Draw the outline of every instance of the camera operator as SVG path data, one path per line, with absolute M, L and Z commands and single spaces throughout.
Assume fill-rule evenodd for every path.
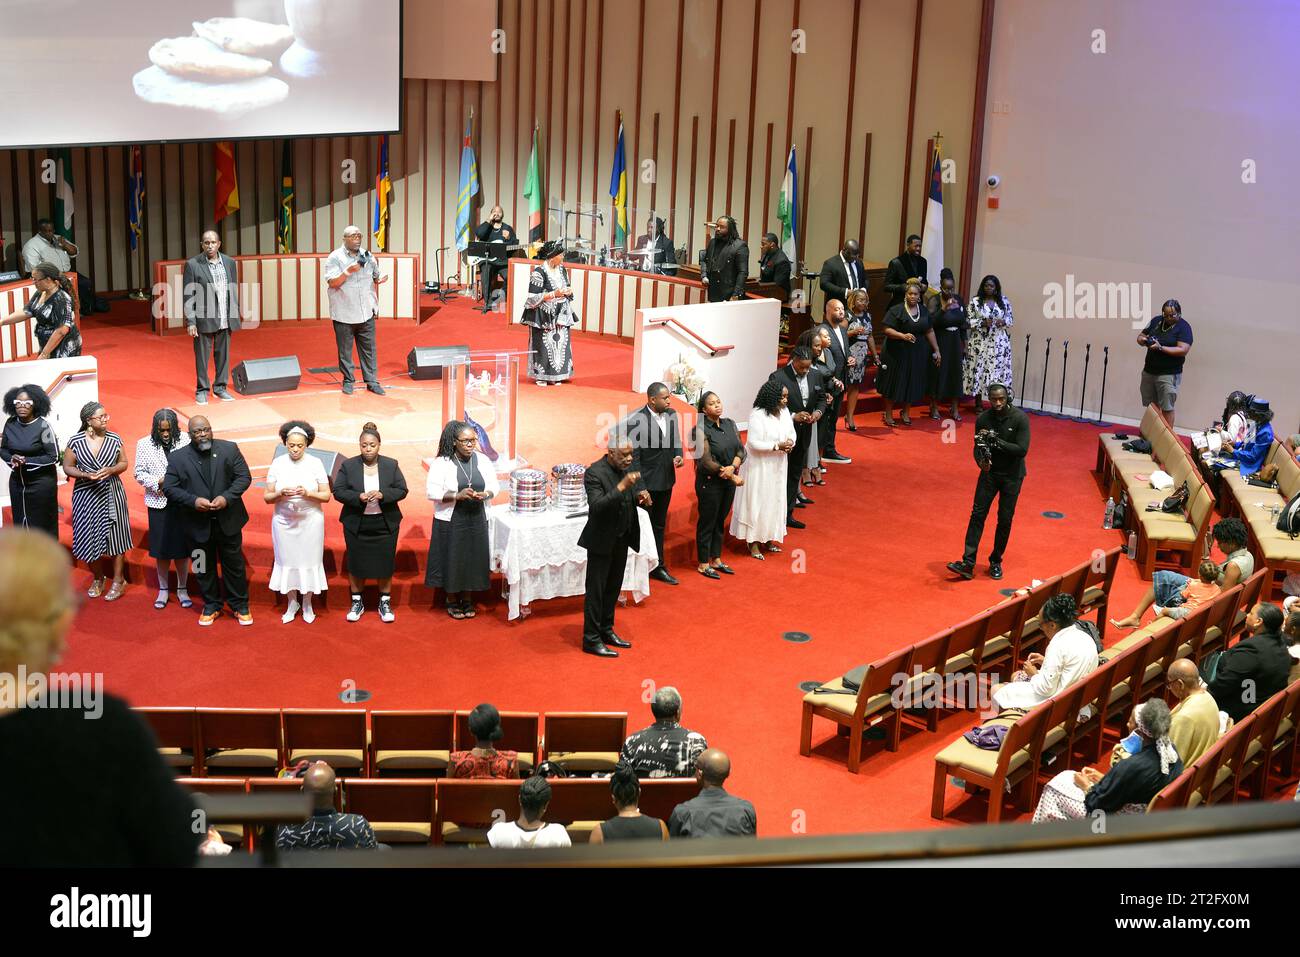
M 378 262 L 368 250 L 362 248 L 363 233 L 359 227 L 350 224 L 343 232 L 343 244 L 329 255 L 325 262 L 324 275 L 328 288 L 329 309 L 336 338 L 339 366 L 343 378 L 342 393 L 351 395 L 354 390 L 354 371 L 352 356 L 354 340 L 365 384 L 371 392 L 382 395 L 386 392 L 378 380 L 375 337 L 378 306 L 378 287 L 389 278 L 381 275 Z
M 1016 505 L 1026 471 L 1025 462 L 1030 440 L 1029 420 L 1025 414 L 1012 406 L 1010 392 L 1005 385 L 994 383 L 986 390 L 991 407 L 977 417 L 974 453 L 980 472 L 967 531 L 963 559 L 946 564 L 949 570 L 967 581 L 973 578 L 975 560 L 988 512 L 995 497 L 999 500 L 997 525 L 993 548 L 989 558 L 989 576 L 997 581 L 1003 578 L 1002 558 L 1008 542 Z

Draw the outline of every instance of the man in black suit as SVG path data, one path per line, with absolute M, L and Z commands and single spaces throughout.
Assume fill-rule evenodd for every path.
M 846 241 L 840 253 L 827 259 L 821 269 L 819 283 L 828 303 L 834 299 L 846 306 L 848 291 L 867 287 L 865 271 L 862 266 L 860 247 L 857 241 L 851 239 Z
M 831 400 L 821 427 L 825 436 L 825 445 L 820 457 L 824 461 L 847 464 L 853 460 L 837 451 L 835 444 L 837 419 L 848 367 L 857 360 L 848 354 L 848 346 L 846 312 L 844 303 L 837 299 L 828 299 L 825 308 L 825 320 L 818 329 L 824 331 L 830 342 L 828 358 L 834 382 L 826 383 Z
M 809 349 L 801 346 L 793 350 L 790 361 L 772 375 L 788 390 L 788 407 L 795 422 L 796 444 L 790 453 L 787 474 L 787 527 L 805 529 L 805 524 L 794 518 L 794 508 L 803 506 L 799 496 L 799 484 L 803 464 L 807 462 L 809 444 L 813 441 L 817 422 L 823 417 L 825 405 L 825 390 L 818 373 L 812 370 L 813 357 Z
M 254 623 L 249 608 L 245 560 L 242 551 L 242 529 L 249 519 L 241 496 L 251 485 L 250 471 L 238 446 L 233 442 L 214 439 L 210 424 L 204 416 L 194 416 L 189 422 L 190 444 L 170 454 L 162 489 L 168 500 L 181 506 L 178 515 L 185 523 L 190 541 L 194 547 L 193 566 L 204 600 L 204 608 L 198 624 L 209 626 L 220 616 L 224 602 L 228 602 L 241 626 Z M 218 562 L 221 568 L 221 581 L 217 572 Z
M 649 505 L 650 496 L 647 491 L 636 491 L 641 475 L 629 469 L 635 452 L 631 439 L 619 429 L 609 435 L 606 455 L 587 468 L 584 481 L 589 516 L 577 544 L 587 550 L 583 638 L 583 652 L 602 657 L 618 657 L 611 647 L 629 649 L 632 645 L 613 632 L 614 618 L 629 552 L 640 548 L 640 531 L 637 503 Z
M 477 241 L 491 243 L 502 243 L 508 246 L 519 244 L 518 236 L 512 226 L 504 222 L 504 212 L 501 206 L 495 205 L 489 212 L 489 219 L 474 230 Z M 503 296 L 508 292 L 508 263 L 509 253 L 505 252 L 498 257 L 484 259 L 480 265 L 480 271 L 482 278 L 482 312 L 487 313 L 490 308 L 492 288 L 497 276 L 501 276 Z
M 748 275 L 748 263 L 749 251 L 745 242 L 740 238 L 734 218 L 725 215 L 717 217 L 714 237 L 701 253 L 702 278 L 707 287 L 708 301 L 712 303 L 742 299 L 745 294 L 745 281 Z
M 917 235 L 913 234 L 907 237 L 903 252 L 888 263 L 885 284 L 885 288 L 891 295 L 890 307 L 904 302 L 908 279 L 917 278 L 923 283 L 923 292 L 929 285 L 927 260 L 921 256 L 921 238 Z
M 664 548 L 666 520 L 675 480 L 675 472 L 684 462 L 679 416 L 671 407 L 670 391 L 666 384 L 656 381 L 647 388 L 647 404 L 628 417 L 621 427 L 633 444 L 633 457 L 630 470 L 642 476 L 636 486 L 637 493 L 647 492 L 650 499 L 648 510 L 654 534 L 660 564 L 650 573 L 650 577 L 670 585 L 678 585 L 678 581 L 667 569 Z
M 235 398 L 227 390 L 230 373 L 229 351 L 230 333 L 240 328 L 237 273 L 234 260 L 220 252 L 220 238 L 216 230 L 207 230 L 201 236 L 202 253 L 186 261 L 183 277 L 183 308 L 187 330 L 193 340 L 196 370 L 196 402 L 207 404 L 209 390 L 226 402 Z M 210 358 L 214 360 L 215 381 L 209 381 L 208 366 Z
M 760 282 L 779 285 L 784 291 L 783 303 L 788 301 L 792 292 L 792 264 L 780 247 L 778 238 L 775 233 L 767 232 L 760 241 Z
M 653 257 L 646 257 L 638 267 L 649 273 L 676 276 L 678 264 L 676 251 L 670 238 L 665 233 L 666 224 L 662 218 L 651 215 L 648 220 L 646 233 L 637 239 L 635 249 L 643 251 L 653 251 Z

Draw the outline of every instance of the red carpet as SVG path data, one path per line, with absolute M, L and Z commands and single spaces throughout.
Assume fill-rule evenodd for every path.
M 618 611 L 618 630 L 636 646 L 614 662 L 580 654 L 581 597 L 538 603 L 531 618 L 509 624 L 500 595 L 482 596 L 476 620 L 455 623 L 431 603 L 422 579 L 432 508 L 423 495 L 422 457 L 432 455 L 440 428 L 437 383 L 412 383 L 404 374 L 406 353 L 413 344 L 469 343 L 475 348 L 519 348 L 525 337 L 498 315 L 483 318 L 464 305 L 451 305 L 424 325 L 380 329 L 380 372 L 390 394 L 343 396 L 322 376 L 305 375 L 298 393 L 206 406 L 218 436 L 238 439 L 253 469 L 270 462 L 275 427 L 283 418 L 306 416 L 319 431 L 318 445 L 352 454 L 360 422 L 375 419 L 414 492 L 405 504 L 396 624 L 383 625 L 372 611 L 354 625 L 342 620 L 346 583 L 331 566 L 333 600 L 314 625 L 281 625 L 266 585 L 270 570 L 269 513 L 255 487 L 245 498 L 252 516 L 245 535 L 257 624 L 246 629 L 225 618 L 206 630 L 174 603 L 161 613 L 152 608 L 153 589 L 134 568 L 127 597 L 115 604 L 91 601 L 78 618 L 63 667 L 72 671 L 103 671 L 107 688 L 140 705 L 340 707 L 339 693 L 353 686 L 372 692 L 369 708 L 468 708 L 486 699 L 504 710 L 627 710 L 631 729 L 650 723 L 647 700 L 655 686 L 675 684 L 685 699 L 684 722 L 732 755 L 731 790 L 755 802 L 762 835 L 893 830 L 928 826 L 932 755 L 972 723 L 966 714 L 947 718 L 938 735 L 909 731 L 896 755 L 873 742 L 857 777 L 845 771 L 846 740 L 818 721 L 812 759 L 797 755 L 801 682 L 831 677 L 996 602 L 1001 589 L 1048 577 L 1119 541 L 1119 533 L 1100 529 L 1103 507 L 1091 475 L 1097 429 L 1035 416 L 1029 464 L 1002 584 L 980 575 L 972 582 L 949 582 L 943 564 L 959 556 L 976 475 L 970 452 L 970 415 L 950 443 L 937 423 L 918 415 L 911 429 L 884 430 L 878 415 L 859 415 L 858 435 L 841 432 L 840 449 L 855 462 L 833 467 L 827 486 L 811 490 L 817 504 L 800 512 L 809 528 L 789 534 L 784 553 L 759 564 L 732 542 L 725 557 L 738 574 L 715 582 L 694 574 L 691 466 L 679 473 L 666 549 L 681 586 L 655 585 L 646 603 Z M 631 345 L 582 337 L 575 341 L 576 382 L 556 390 L 525 385 L 520 407 L 521 451 L 541 466 L 597 458 L 598 416 L 641 404 L 630 388 Z M 123 324 L 124 304 L 115 304 L 116 323 L 87 323 L 86 349 L 100 357 L 102 398 L 130 450 L 160 404 L 193 415 L 191 346 L 187 337 L 155 337 L 144 324 Z M 323 323 L 237 334 L 234 359 L 297 353 L 304 369 L 334 363 L 332 335 Z M 1144 587 L 1127 561 L 1116 578 L 1112 612 L 1128 611 Z M 146 526 L 143 498 L 127 474 L 137 542 Z M 983 819 L 983 800 L 963 803 L 944 824 Z M 330 521 L 326 548 L 342 553 L 337 520 Z M 808 644 L 784 641 L 789 630 L 811 634 Z M 725 396 L 732 411 L 752 397 Z M 131 560 L 148 565 L 147 555 L 137 548 Z

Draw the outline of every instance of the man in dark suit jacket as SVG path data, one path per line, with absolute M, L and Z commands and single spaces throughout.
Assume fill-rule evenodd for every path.
M 178 515 L 185 523 L 189 538 L 197 553 L 192 564 L 204 599 L 204 608 L 198 624 L 208 626 L 220 616 L 224 603 L 228 602 L 241 625 L 250 625 L 254 622 L 249 611 L 246 567 L 242 549 L 242 529 L 249 519 L 241 496 L 251 485 L 250 471 L 238 446 L 233 442 L 214 439 L 210 423 L 203 415 L 189 419 L 190 444 L 170 454 L 162 489 L 168 500 L 180 506 Z M 216 570 L 220 564 L 221 581 Z
M 630 550 L 640 549 L 640 531 L 637 503 L 649 505 L 649 493 L 636 488 L 642 476 L 629 470 L 634 452 L 632 440 L 618 429 L 609 435 L 606 455 L 587 468 L 584 481 L 589 516 L 577 544 L 587 550 L 583 638 L 583 652 L 602 657 L 617 657 L 618 653 L 609 647 L 630 648 L 631 644 L 618 636 L 613 630 L 615 612 Z
M 229 350 L 230 332 L 240 328 L 237 273 L 234 260 L 220 252 L 220 236 L 213 230 L 207 230 L 201 236 L 203 252 L 187 261 L 183 276 L 183 308 L 187 330 L 194 341 L 196 373 L 196 402 L 207 404 L 209 390 L 225 401 L 233 401 L 235 397 L 227 391 L 230 374 Z M 214 360 L 215 372 L 214 381 L 209 381 L 208 366 L 210 357 Z
M 794 508 L 803 506 L 799 499 L 799 484 L 803 464 L 807 462 L 808 449 L 813 438 L 817 422 L 823 417 L 825 406 L 825 390 L 819 374 L 812 369 L 813 356 L 807 347 L 797 347 L 791 354 L 789 362 L 771 376 L 788 389 L 788 407 L 794 420 L 796 433 L 796 446 L 790 453 L 787 474 L 787 527 L 806 528 L 805 524 L 794 518 Z
M 785 292 L 782 302 L 787 302 L 792 292 L 792 264 L 780 247 L 778 238 L 775 233 L 767 232 L 760 241 L 760 282 L 779 285 Z
M 749 248 L 739 236 L 735 220 L 729 216 L 719 216 L 713 239 L 701 253 L 702 276 L 707 286 L 708 301 L 712 303 L 742 299 L 745 294 L 745 281 L 748 275 Z
M 1219 709 L 1239 722 L 1287 685 L 1290 667 L 1294 662 L 1280 633 L 1284 618 L 1283 610 L 1270 603 L 1259 603 L 1252 610 L 1245 623 L 1252 634 L 1219 656 L 1215 677 L 1207 687 Z
M 665 234 L 666 223 L 663 219 L 651 215 L 648 220 L 646 233 L 637 238 L 634 249 L 643 251 L 654 250 L 654 257 L 647 257 L 636 267 L 651 273 L 673 276 L 677 274 L 677 254 L 670 237 Z
M 891 295 L 890 307 L 904 302 L 908 279 L 918 278 L 925 284 L 923 291 L 929 285 L 927 260 L 921 256 L 921 238 L 914 234 L 907 237 L 903 252 L 888 263 L 885 281 L 885 288 Z
M 476 241 L 488 243 L 503 243 L 506 247 L 519 244 L 519 238 L 512 226 L 504 221 L 504 212 L 501 206 L 495 205 L 489 212 L 489 219 L 478 226 L 475 231 Z M 509 252 L 504 252 L 499 256 L 484 259 L 479 266 L 482 279 L 482 313 L 488 312 L 491 305 L 492 288 L 496 278 L 501 276 L 503 297 L 507 294 L 509 281 L 508 264 Z
M 652 578 L 674 586 L 680 582 L 667 570 L 664 543 L 667 515 L 675 481 L 675 472 L 684 462 L 679 416 L 671 407 L 670 391 L 666 384 L 657 381 L 647 388 L 647 404 L 628 417 L 621 427 L 633 444 L 633 458 L 629 469 L 641 477 L 636 486 L 636 492 L 648 492 L 650 500 L 648 510 L 656 542 L 659 564 L 650 574 Z
M 847 370 L 851 364 L 856 364 L 856 359 L 848 354 L 849 341 L 848 336 L 845 304 L 837 299 L 830 299 L 826 302 L 824 321 L 818 328 L 830 339 L 830 345 L 828 357 L 834 379 L 842 386 L 826 383 L 831 399 L 824 418 L 820 424 L 824 445 L 821 458 L 825 461 L 849 464 L 853 460 L 837 451 L 836 444 L 837 419 L 843 394 L 842 384 L 847 381 Z
M 828 303 L 834 299 L 847 306 L 847 293 L 854 289 L 867 287 L 866 274 L 861 262 L 861 255 L 859 243 L 851 239 L 846 241 L 840 253 L 827 259 L 823 264 L 821 269 L 819 283 Z

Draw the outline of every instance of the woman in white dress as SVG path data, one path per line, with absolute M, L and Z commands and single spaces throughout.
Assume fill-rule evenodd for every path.
M 731 536 L 746 541 L 752 558 L 764 560 L 763 545 L 771 552 L 780 552 L 786 528 L 786 485 L 789 454 L 796 444 L 795 426 L 788 408 L 788 389 L 775 380 L 770 379 L 758 390 L 748 425 L 745 460 L 741 468 L 742 485 L 738 488 L 730 526 Z
M 999 710 L 1016 709 L 1028 710 L 1048 700 L 1093 672 L 1098 666 L 1098 646 L 1092 636 L 1077 624 L 1077 609 L 1073 596 L 1066 594 L 1056 594 L 1046 601 L 1041 612 L 1042 630 L 1048 638 L 1048 644 L 1044 654 L 1033 653 L 1027 656 L 1022 671 L 1015 674 L 1010 682 L 993 686 L 992 697 Z
M 982 409 L 982 398 L 990 384 L 997 383 L 1012 387 L 1012 347 L 1009 329 L 1014 321 L 1010 301 L 1003 296 L 999 278 L 988 274 L 981 282 L 978 294 L 972 297 L 967 307 L 967 348 L 963 365 L 963 392 L 974 396 L 976 412 Z
M 529 362 L 528 374 L 538 386 L 559 385 L 573 376 L 573 361 L 569 329 L 579 322 L 573 303 L 574 297 L 567 272 L 563 266 L 563 246 L 557 241 L 550 241 L 542 246 L 538 256 L 545 261 L 533 268 L 525 301 L 522 323 L 531 327 L 530 346 L 532 353 Z
M 272 591 L 288 596 L 288 607 L 282 618 L 283 623 L 292 622 L 301 607 L 304 621 L 310 624 L 315 618 L 310 597 L 328 589 L 323 560 L 324 528 L 323 503 L 331 498 L 329 479 L 321 462 L 306 451 L 315 439 L 315 429 L 308 423 L 298 419 L 282 424 L 279 434 L 288 454 L 274 458 L 267 475 L 265 501 L 276 506 L 272 522 L 274 564 L 269 585 Z

